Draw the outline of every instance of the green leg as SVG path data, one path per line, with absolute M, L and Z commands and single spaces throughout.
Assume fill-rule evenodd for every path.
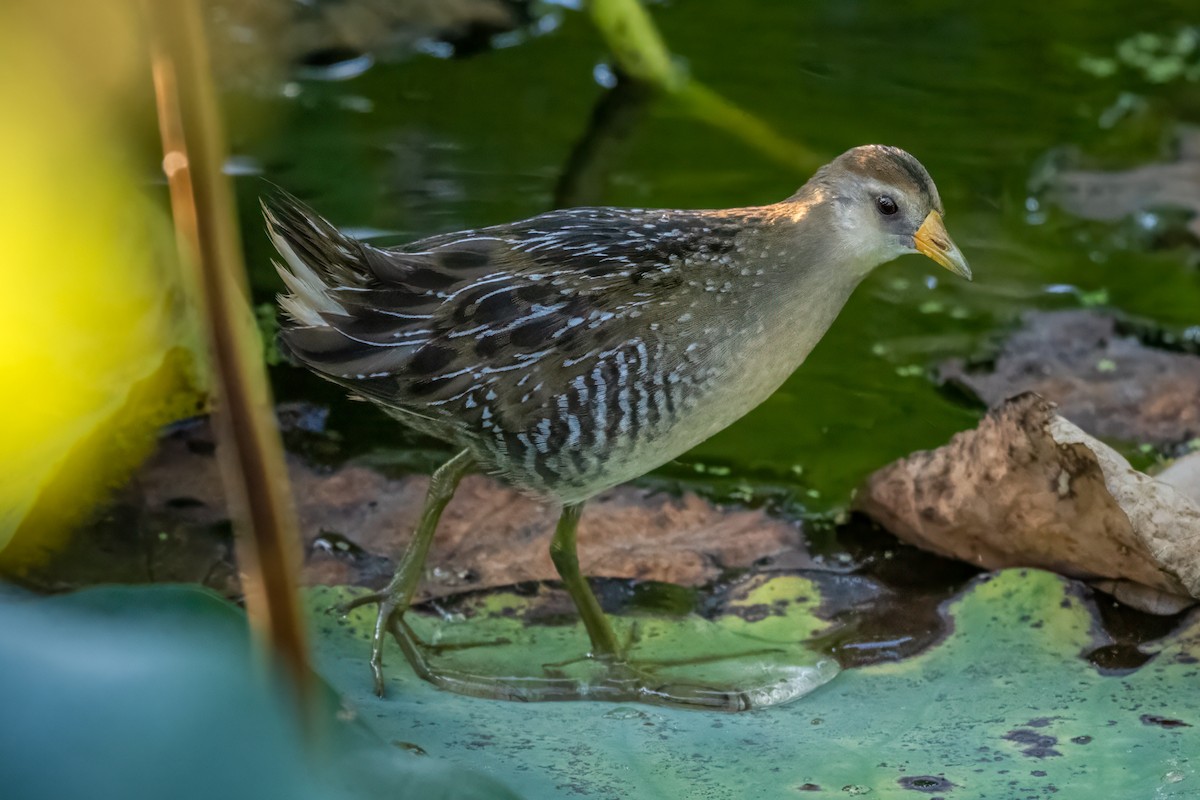
M 615 635 L 596 598 L 580 571 L 576 546 L 576 531 L 583 503 L 565 505 L 558 522 L 550 549 L 551 558 L 583 620 L 592 644 L 592 656 L 618 657 L 621 651 Z
M 368 603 L 379 602 L 379 608 L 374 628 L 370 663 L 374 681 L 375 693 L 382 698 L 384 694 L 384 682 L 382 670 L 383 641 L 393 616 L 402 616 L 409 606 L 421 578 L 430 545 L 442 512 L 452 497 L 461 479 L 475 464 L 468 451 L 464 450 L 442 465 L 432 476 L 423 510 L 413 536 L 390 582 L 381 592 L 360 598 L 339 609 L 344 612 Z
M 676 661 L 638 662 L 628 659 L 614 632 L 580 570 L 576 549 L 576 532 L 583 504 L 565 505 L 552 541 L 550 555 L 582 618 L 591 641 L 590 653 L 554 665 L 537 658 L 530 671 L 507 662 L 514 657 L 505 653 L 497 663 L 499 672 L 479 663 L 461 668 L 454 658 L 445 658 L 443 648 L 425 646 L 416 636 L 404 618 L 423 570 L 423 565 L 438 519 L 464 473 L 472 466 L 471 458 L 462 452 L 435 473 L 417 531 L 386 591 L 354 600 L 347 608 L 378 602 L 371 662 L 377 694 L 383 695 L 382 652 L 384 634 L 391 632 L 416 675 L 443 689 L 470 696 L 525 701 L 575 700 L 590 699 L 736 711 L 788 701 L 814 687 L 814 672 L 781 657 L 786 647 L 740 649 L 736 653 Z M 736 678 L 731 686 L 722 681 L 713 686 L 700 675 L 689 674 L 688 666 L 727 659 L 745 663 L 744 685 Z M 472 643 L 466 646 L 523 647 L 522 641 L 536 643 L 537 631 L 528 629 L 527 636 Z

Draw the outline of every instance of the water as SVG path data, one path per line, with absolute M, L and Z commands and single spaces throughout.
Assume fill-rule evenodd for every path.
M 875 468 L 917 449 L 934 447 L 975 422 L 981 411 L 941 392 L 928 376 L 941 357 L 977 355 L 1025 309 L 1071 306 L 1100 297 L 1119 310 L 1177 331 L 1200 322 L 1200 281 L 1185 252 L 1124 249 L 1113 225 L 1075 222 L 1031 196 L 1030 180 L 1068 146 L 1114 168 L 1156 159 L 1176 120 L 1200 117 L 1195 82 L 1156 83 L 1127 67 L 1101 78 L 1079 66 L 1089 57 L 1112 57 L 1119 42 L 1140 31 L 1173 34 L 1195 14 L 1191 1 L 1113 2 L 1100 14 L 1089 3 L 1022 0 L 1004 4 L 846 2 L 732 4 L 714 0 L 652 5 L 665 38 L 693 75 L 789 135 L 829 155 L 868 141 L 900 145 L 918 156 L 936 179 L 946 207 L 948 228 L 976 271 L 975 284 L 964 284 L 916 255 L 882 268 L 861 287 L 811 358 L 779 392 L 749 416 L 650 478 L 748 501 L 768 494 L 813 513 L 842 507 L 854 486 Z M 552 208 L 555 183 L 612 77 L 603 46 L 582 13 L 543 3 L 528 27 L 467 58 L 447 58 L 453 48 L 425 45 L 403 58 L 361 63 L 334 82 L 306 71 L 277 91 L 231 92 L 235 151 L 268 179 L 302 196 L 338 224 L 390 244 L 443 231 L 516 220 Z M 644 207 L 720 207 L 771 202 L 787 196 L 805 179 L 662 102 L 636 120 L 593 202 Z M 339 391 L 298 370 L 282 366 L 274 371 L 278 393 L 332 403 L 331 427 L 347 436 L 347 453 L 384 450 L 401 465 L 429 468 L 440 446 L 407 434 L 365 405 L 342 402 Z M 256 297 L 266 302 L 278 286 L 256 211 L 261 178 L 238 174 L 237 180 Z

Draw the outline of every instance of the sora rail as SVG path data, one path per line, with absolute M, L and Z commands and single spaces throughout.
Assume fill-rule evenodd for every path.
M 361 601 L 379 603 L 371 660 L 376 691 L 383 694 L 382 641 L 411 602 L 438 518 L 463 474 L 476 467 L 564 506 L 551 546 L 552 558 L 586 625 L 594 657 L 621 662 L 621 648 L 579 568 L 574 530 L 587 498 L 665 463 L 732 423 L 767 398 L 801 364 L 829 327 L 858 283 L 875 267 L 905 253 L 919 252 L 968 280 L 971 270 L 945 231 L 937 188 L 919 161 L 899 148 L 873 145 L 852 149 L 819 170 L 794 196 L 773 205 L 726 210 L 566 209 L 518 222 L 431 237 L 400 248 L 382 249 L 351 239 L 290 196 L 264 206 L 269 233 L 285 263 L 277 266 L 289 292 L 279 299 L 286 318 L 279 338 L 292 359 L 376 404 L 399 421 L 462 449 L 434 474 L 420 523 L 393 579 L 383 592 Z

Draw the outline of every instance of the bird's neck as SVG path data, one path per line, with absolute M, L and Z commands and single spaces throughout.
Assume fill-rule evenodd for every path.
M 789 235 L 804 230 L 773 219 L 777 208 L 730 211 L 756 217 L 745 224 L 729 259 L 702 259 L 688 267 L 689 304 L 698 312 L 684 315 L 693 332 L 687 348 L 721 378 L 701 387 L 705 411 L 694 416 L 685 445 L 690 446 L 734 421 L 767 398 L 802 364 L 836 317 L 862 276 L 857 270 L 839 271 L 821 242 L 827 237 Z
M 750 257 L 743 269 L 750 269 L 752 299 L 747 305 L 766 338 L 793 370 L 800 365 L 832 324 L 857 286 L 876 265 L 868 259 L 860 258 L 857 254 L 837 249 L 836 244 L 842 237 L 828 235 L 837 223 L 830 207 L 823 203 L 798 204 L 794 200 L 760 209 L 746 209 L 761 217 L 761 224 L 748 226 L 744 246 Z

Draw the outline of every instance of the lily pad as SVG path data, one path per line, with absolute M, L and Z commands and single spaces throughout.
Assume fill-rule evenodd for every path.
M 908 660 L 845 671 L 817 691 L 790 705 L 737 715 L 600 702 L 524 704 L 464 697 L 440 691 L 413 676 L 394 647 L 387 652 L 390 695 L 382 700 L 371 695 L 362 620 L 323 623 L 316 644 L 319 669 L 382 737 L 416 743 L 433 756 L 486 771 L 527 797 L 843 797 L 849 795 L 995 798 L 1192 797 L 1200 790 L 1194 754 L 1200 751 L 1200 700 L 1193 691 L 1200 652 L 1200 617 L 1190 616 L 1179 631 L 1158 644 L 1156 655 L 1140 670 L 1106 675 L 1080 655 L 1102 638 L 1087 588 L 1056 575 L 1036 570 L 1008 570 L 981 578 L 945 608 L 955 630 L 942 644 Z M 803 632 L 810 609 L 802 603 L 783 608 L 785 619 L 770 617 L 772 625 L 783 626 L 789 618 Z M 337 592 L 310 593 L 309 604 L 321 610 Z M 484 614 L 457 624 L 493 625 Z
M 403 650 L 390 663 L 401 664 L 406 656 L 419 674 L 446 688 L 469 695 L 525 701 L 583 699 L 665 703 L 683 695 L 703 704 L 732 709 L 773 705 L 793 701 L 832 679 L 839 670 L 837 663 L 805 644 L 824 624 L 811 613 L 821 594 L 807 578 L 789 577 L 767 582 L 731 603 L 727 612 L 711 622 L 698 616 L 628 615 L 614 618 L 617 639 L 625 643 L 631 668 L 589 659 L 589 640 L 571 605 L 558 593 L 542 589 L 532 595 L 507 592 L 471 595 L 435 616 L 415 613 L 405 616 Z M 356 610 L 340 621 L 357 640 L 369 641 L 375 621 L 374 606 Z M 346 589 L 314 590 L 313 602 L 327 608 L 353 598 L 358 592 Z M 393 679 L 404 692 L 406 674 L 393 672 Z
M 43 600 L 0 587 L 0 708 L 4 709 L 5 745 L 0 751 L 0 788 L 5 798 L 72 800 L 136 800 L 167 797 L 190 800 L 286 797 L 298 800 L 355 800 L 398 796 L 448 800 L 497 800 L 515 797 L 496 781 L 387 745 L 353 722 L 353 716 L 330 705 L 315 712 L 311 723 L 323 733 L 306 743 L 283 681 L 265 668 L 249 637 L 244 613 L 210 592 L 186 586 L 104 587 Z

